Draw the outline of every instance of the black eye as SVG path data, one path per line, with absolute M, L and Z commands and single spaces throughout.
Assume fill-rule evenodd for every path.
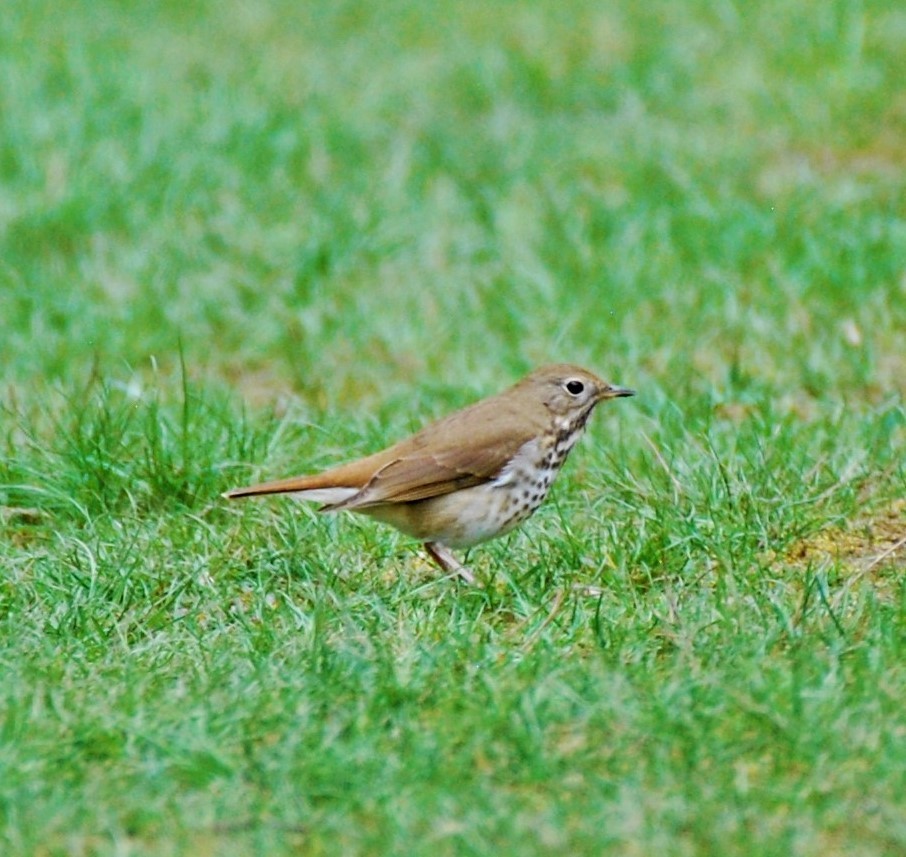
M 578 395 L 582 393 L 584 389 L 584 386 L 582 382 L 577 380 L 569 380 L 565 386 L 568 392 L 573 395 Z

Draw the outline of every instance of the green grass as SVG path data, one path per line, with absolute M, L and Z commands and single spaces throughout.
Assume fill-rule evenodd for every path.
M 905 13 L 888 0 L 739 3 L 429 3 L 151 2 L 8 0 L 0 17 L 0 849 L 5 855 L 461 854 L 894 855 L 906 853 L 906 549 L 906 207 Z M 219 492 L 252 479 L 306 472 L 380 447 L 437 415 L 502 388 L 536 364 L 565 358 L 639 390 L 639 397 L 602 406 L 543 509 L 518 533 L 471 552 L 483 591 L 440 579 L 409 539 L 365 519 L 323 516 L 282 499 L 226 505 Z

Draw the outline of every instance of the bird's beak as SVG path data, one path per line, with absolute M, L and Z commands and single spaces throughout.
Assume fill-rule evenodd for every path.
M 631 389 L 617 386 L 609 385 L 602 390 L 600 398 L 603 399 L 608 399 L 622 397 L 630 397 L 636 395 L 635 391 Z

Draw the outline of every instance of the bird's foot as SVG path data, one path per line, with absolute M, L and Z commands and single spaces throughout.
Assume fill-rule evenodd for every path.
M 458 561 L 449 548 L 437 542 L 426 542 L 424 546 L 426 550 L 433 560 L 446 572 L 460 577 L 471 585 L 480 587 L 474 575 L 470 569 Z

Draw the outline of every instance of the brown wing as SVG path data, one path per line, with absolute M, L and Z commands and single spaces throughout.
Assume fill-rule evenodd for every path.
M 383 503 L 411 502 L 442 495 L 493 480 L 526 442 L 537 436 L 538 430 L 532 419 L 515 419 L 506 406 L 488 399 L 472 407 L 448 417 L 387 451 L 392 454 L 357 494 L 341 502 L 324 507 L 330 509 L 355 509 Z

